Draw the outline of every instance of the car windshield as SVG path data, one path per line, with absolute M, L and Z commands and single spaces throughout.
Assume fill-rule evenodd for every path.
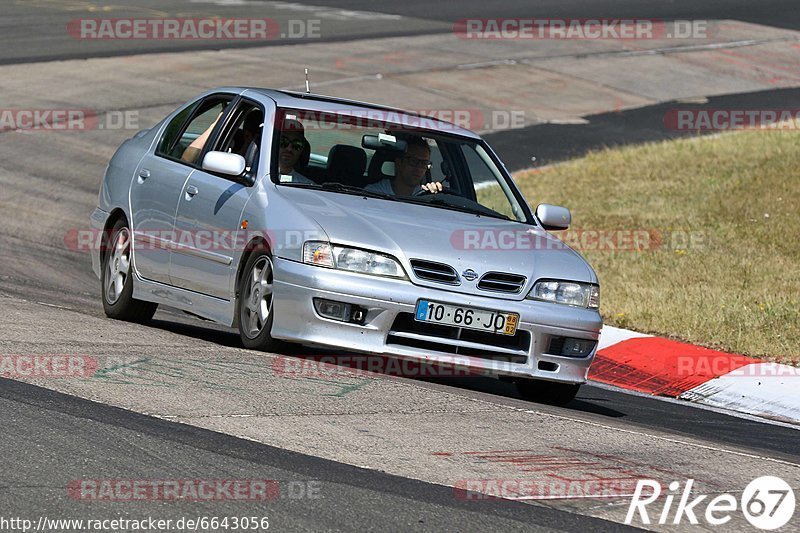
M 294 109 L 283 109 L 277 114 L 273 160 L 275 181 L 281 185 L 320 189 L 334 193 L 363 194 L 375 198 L 404 202 L 528 223 L 523 197 L 515 195 L 514 189 L 481 141 L 446 131 L 426 129 L 424 124 L 433 120 L 413 116 L 417 123 L 411 124 L 408 116 L 380 110 L 366 110 L 362 113 L 341 114 Z

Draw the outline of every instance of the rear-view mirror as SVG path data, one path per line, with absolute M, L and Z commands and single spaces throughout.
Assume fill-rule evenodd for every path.
M 380 133 L 382 134 L 367 134 L 362 137 L 362 147 L 365 148 L 375 150 L 388 150 L 402 152 L 406 151 L 407 143 L 404 139 L 398 139 L 395 135 Z

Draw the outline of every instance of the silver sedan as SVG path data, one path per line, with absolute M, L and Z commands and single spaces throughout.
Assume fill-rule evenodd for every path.
M 315 95 L 263 89 L 218 88 L 193 99 L 160 122 L 123 143 L 109 163 L 91 223 L 103 240 L 92 255 L 93 267 L 101 282 L 103 306 L 108 317 L 136 321 L 148 321 L 161 303 L 238 329 L 245 347 L 273 351 L 285 342 L 467 368 L 471 371 L 514 380 L 524 397 L 556 404 L 570 402 L 587 376 L 601 330 L 598 278 L 584 259 L 550 233 L 570 226 L 568 209 L 543 203 L 532 211 L 492 149 L 478 135 L 450 123 L 391 108 Z

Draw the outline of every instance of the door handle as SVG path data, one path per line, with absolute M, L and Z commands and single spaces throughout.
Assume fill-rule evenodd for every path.
M 186 190 L 187 195 L 192 196 L 196 196 L 199 192 L 199 191 L 197 187 L 193 185 L 189 185 Z

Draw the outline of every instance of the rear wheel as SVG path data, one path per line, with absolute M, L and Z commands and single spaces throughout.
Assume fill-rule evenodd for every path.
M 132 262 L 131 233 L 124 219 L 119 219 L 111 231 L 110 247 L 106 251 L 101 271 L 101 285 L 103 305 L 106 315 L 111 318 L 143 323 L 151 319 L 157 308 L 157 304 L 133 299 L 133 277 Z
M 246 348 L 269 351 L 273 351 L 280 347 L 282 343 L 271 337 L 271 331 L 273 320 L 273 265 L 270 255 L 265 252 L 255 252 L 248 258 L 240 284 L 238 303 L 238 326 L 242 342 Z
M 518 392 L 524 399 L 541 403 L 560 406 L 568 403 L 574 399 L 577 393 L 580 388 L 580 384 L 570 384 L 531 379 L 519 379 L 515 381 Z

